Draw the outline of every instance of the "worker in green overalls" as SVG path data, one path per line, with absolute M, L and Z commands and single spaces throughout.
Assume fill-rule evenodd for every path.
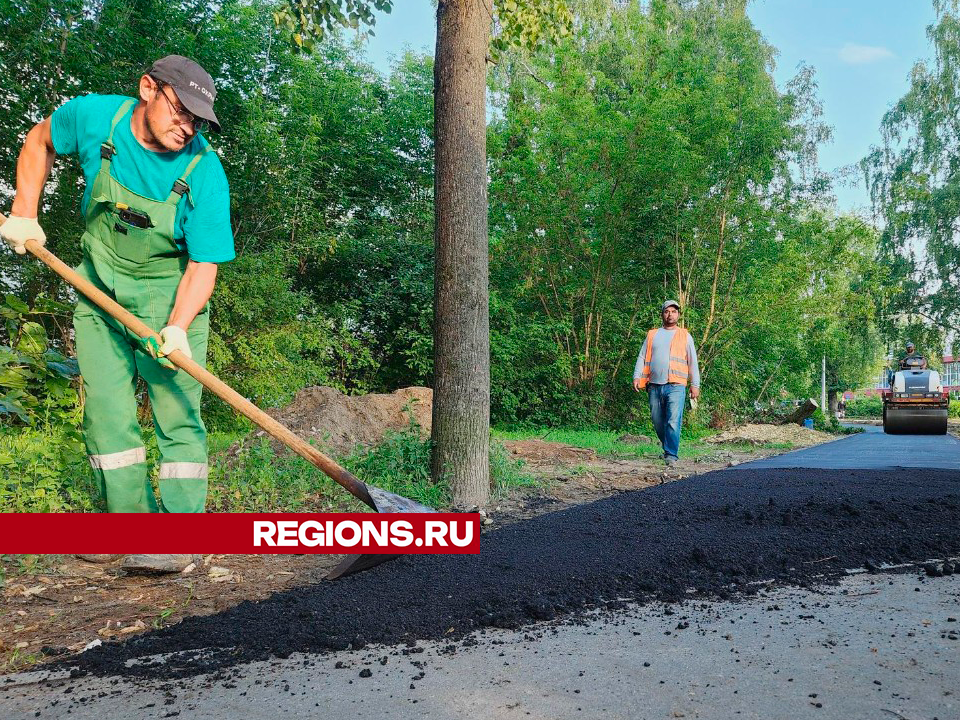
M 149 347 L 82 296 L 74 315 L 77 354 L 84 387 L 84 430 L 89 459 L 109 512 L 203 512 L 205 504 L 208 472 L 205 428 L 200 416 L 201 385 L 184 372 L 179 372 L 163 357 L 178 349 L 203 365 L 208 341 L 208 302 L 215 285 L 218 264 L 235 258 L 229 211 L 229 187 L 220 160 L 201 133 L 207 128 L 221 129 L 213 108 L 216 92 L 212 79 L 196 62 L 173 54 L 156 61 L 139 80 L 139 98 L 90 94 L 70 100 L 29 132 L 18 161 L 16 195 L 9 220 L 0 227 L 0 233 L 16 252 L 23 253 L 27 239 L 46 240 L 38 220 L 39 200 L 56 154 L 78 154 L 86 181 L 81 207 L 87 224 L 82 237 L 83 260 L 77 271 L 151 327 L 158 330 L 163 343 Z M 160 454 L 158 503 L 152 488 L 137 415 L 135 390 L 138 377 L 146 381 Z M 130 570 L 179 571 L 195 560 L 191 555 L 126 555 L 121 565 Z M 111 556 L 81 556 L 89 560 L 107 560 Z

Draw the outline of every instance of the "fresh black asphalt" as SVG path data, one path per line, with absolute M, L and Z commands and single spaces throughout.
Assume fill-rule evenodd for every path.
M 960 471 L 960 439 L 953 436 L 919 435 L 886 435 L 880 426 L 868 425 L 853 426 L 863 428 L 864 432 L 836 441 L 739 465 L 737 469 L 750 470 L 769 468 L 874 469 L 879 470 L 899 468 L 934 468 Z
M 221 675 L 233 665 L 300 652 L 313 654 L 377 644 L 392 646 L 399 655 L 420 640 L 470 644 L 487 628 L 520 628 L 545 619 L 579 623 L 585 610 L 617 610 L 624 602 L 677 601 L 694 598 L 736 598 L 773 585 L 808 587 L 838 581 L 851 569 L 875 571 L 887 564 L 917 563 L 960 555 L 960 474 L 953 469 L 874 469 L 769 468 L 753 464 L 631 492 L 506 526 L 483 537 L 480 554 L 464 556 L 410 556 L 345 579 L 279 593 L 261 602 L 247 602 L 218 615 L 189 618 L 178 625 L 125 642 L 105 645 L 68 661 L 79 673 L 180 677 L 210 672 Z M 804 451 L 783 456 L 788 464 L 843 458 L 843 463 L 873 463 L 877 455 L 903 454 L 910 437 L 869 434 L 841 439 L 821 448 L 824 456 Z M 930 462 L 951 468 L 960 460 L 960 445 L 953 438 L 923 438 Z M 931 572 L 950 574 L 955 570 L 950 563 L 928 566 Z

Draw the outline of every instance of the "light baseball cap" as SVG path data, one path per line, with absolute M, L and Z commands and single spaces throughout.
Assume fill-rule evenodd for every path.
M 674 300 L 668 300 L 663 303 L 661 309 L 661 313 L 671 306 L 676 307 L 680 312 L 681 308 L 678 302 Z

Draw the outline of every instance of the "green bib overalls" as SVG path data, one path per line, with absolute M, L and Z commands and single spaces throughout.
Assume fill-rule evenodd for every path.
M 85 395 L 84 430 L 87 450 L 109 512 L 203 512 L 205 504 L 208 472 L 205 428 L 200 416 L 201 385 L 187 374 L 164 368 L 144 350 L 140 340 L 82 296 L 74 316 L 76 347 Z M 177 204 L 190 189 L 185 181 L 210 146 L 206 146 L 192 160 L 166 200 L 160 201 L 135 194 L 110 175 L 110 164 L 116 152 L 112 140 L 118 123 L 135 101 L 130 99 L 115 113 L 107 141 L 101 147 L 101 163 L 85 214 L 86 228 L 82 238 L 83 260 L 77 271 L 156 331 L 166 325 L 189 258 L 173 239 Z M 135 390 L 138 375 L 147 383 L 161 459 L 159 471 L 160 506 L 151 486 L 137 414 Z M 204 365 L 208 338 L 208 313 L 205 307 L 188 328 L 188 338 L 194 361 Z

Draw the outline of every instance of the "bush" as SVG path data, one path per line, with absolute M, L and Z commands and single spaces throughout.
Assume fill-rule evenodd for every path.
M 833 433 L 839 433 L 842 429 L 838 421 L 833 415 L 827 416 L 818 408 L 814 413 L 812 417 L 814 421 L 814 429 L 822 432 Z
M 85 512 L 102 511 L 99 493 L 88 463 L 79 432 L 72 428 L 63 425 L 56 427 L 8 429 L 0 432 L 0 512 L 9 513 L 44 512 Z
M 344 465 L 365 482 L 437 509 L 448 507 L 451 501 L 449 484 L 445 479 L 435 484 L 431 478 L 431 439 L 422 437 L 420 428 L 411 417 L 410 425 L 402 431 L 387 433 L 380 445 L 368 450 L 362 450 L 344 459 Z M 513 458 L 502 443 L 491 439 L 490 445 L 489 462 L 492 489 L 498 494 L 513 486 L 531 484 L 533 480 L 523 469 L 523 462 Z
M 46 331 L 41 324 L 27 319 L 32 316 L 59 315 L 68 309 L 61 304 L 46 300 L 39 300 L 33 309 L 16 296 L 7 294 L 0 304 L 0 316 L 3 320 L 5 334 L 9 341 L 8 345 L 0 344 L 0 418 L 4 423 L 60 425 L 64 424 L 76 427 L 80 421 L 79 400 L 76 388 L 79 370 L 75 359 L 65 357 L 51 347 Z
M 846 418 L 881 418 L 883 405 L 882 400 L 879 396 L 870 396 L 862 398 L 856 398 L 848 403 L 846 409 Z
M 381 443 L 372 449 L 359 450 L 344 459 L 344 465 L 364 481 L 386 490 L 435 508 L 449 505 L 449 488 L 445 481 L 438 484 L 432 483 L 430 474 L 431 454 L 431 441 L 421 436 L 419 428 L 412 420 L 410 426 L 402 431 L 388 432 Z

